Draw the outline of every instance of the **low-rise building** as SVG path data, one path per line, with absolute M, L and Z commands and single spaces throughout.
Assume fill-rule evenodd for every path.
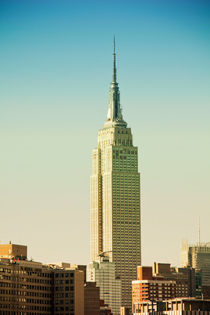
M 210 313 L 210 300 L 205 300 L 193 298 L 175 298 L 177 299 L 172 299 L 164 301 L 144 301 L 139 303 L 135 305 L 133 312 L 133 315 L 147 315 L 151 314 L 160 315 L 195 315 L 209 315 Z
M 189 297 L 191 292 L 195 292 L 192 289 L 192 282 L 195 286 L 195 275 L 190 268 L 183 268 L 183 270 L 178 268 L 171 268 L 169 264 L 160 264 L 154 263 L 154 274 L 152 268 L 153 267 L 139 266 L 137 268 L 137 280 L 132 281 L 132 308 L 134 312 L 135 306 L 144 301 L 161 301 L 178 297 Z M 193 274 L 193 277 L 189 276 Z
M 188 266 L 180 268 L 181 267 L 171 267 L 171 265 L 167 263 L 159 263 L 155 262 L 154 267 L 153 278 L 162 278 L 165 280 L 172 280 L 176 281 L 176 289 L 175 296 L 178 297 L 195 297 L 196 280 L 195 273 L 195 269 L 191 267 Z

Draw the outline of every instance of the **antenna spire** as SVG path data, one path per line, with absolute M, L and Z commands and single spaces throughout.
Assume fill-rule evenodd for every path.
M 200 217 L 199 215 L 198 229 L 198 244 L 200 247 Z
M 115 84 L 117 80 L 116 75 L 116 47 L 115 40 L 115 36 L 114 36 L 113 51 L 113 81 Z

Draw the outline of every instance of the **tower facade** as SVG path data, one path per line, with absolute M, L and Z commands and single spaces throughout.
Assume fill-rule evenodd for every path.
M 200 243 L 200 242 L 196 245 L 189 245 L 188 242 L 184 241 L 182 242 L 181 251 L 181 265 L 184 266 L 189 266 L 194 268 L 197 270 L 201 270 L 202 276 L 202 286 L 210 286 L 210 243 Z
M 121 280 L 118 278 L 120 277 L 116 278 L 115 262 L 109 262 L 109 258 L 107 257 L 100 257 L 100 261 L 96 262 L 92 262 L 88 267 L 87 270 L 87 277 L 88 281 L 92 281 L 96 282 L 97 287 L 101 288 L 100 289 L 100 298 L 102 301 L 103 299 L 105 304 L 109 305 L 111 308 L 113 315 L 118 315 L 120 314 L 121 302 Z
M 101 253 L 109 257 L 109 261 L 115 263 L 116 275 L 121 278 L 122 288 L 122 306 L 131 307 L 132 299 L 132 280 L 136 278 L 136 267 L 141 264 L 140 211 L 140 175 L 138 171 L 138 149 L 133 144 L 131 129 L 127 127 L 127 123 L 124 121 L 120 104 L 120 94 L 116 76 L 116 56 L 114 47 L 113 60 L 113 77 L 110 88 L 110 98 L 107 119 L 102 130 L 98 131 L 98 141 L 97 148 L 93 150 L 92 157 L 91 198 L 91 260 L 96 261 Z

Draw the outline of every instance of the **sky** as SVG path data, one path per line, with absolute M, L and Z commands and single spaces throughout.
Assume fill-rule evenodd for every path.
M 176 266 L 180 264 L 180 242 L 185 239 L 192 243 L 198 242 L 198 222 L 200 216 L 201 242 L 210 242 L 210 140 L 210 1 L 198 0 L 153 1 L 149 0 L 57 1 L 22 1 L 0 0 L 0 214 L 1 225 L 0 238 L 1 244 L 10 242 L 28 245 L 28 257 L 41 262 L 58 262 L 63 261 L 80 264 L 88 264 L 90 257 L 90 197 L 91 153 L 97 144 L 97 132 L 104 124 L 108 109 L 109 87 L 112 77 L 112 62 L 113 36 L 116 36 L 117 72 L 124 118 L 132 130 L 134 141 L 139 151 L 139 169 L 141 176 L 142 265 L 152 265 L 154 261 L 171 263 Z

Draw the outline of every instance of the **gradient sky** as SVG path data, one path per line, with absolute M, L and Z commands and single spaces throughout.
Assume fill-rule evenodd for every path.
M 96 146 L 98 129 L 102 127 L 107 115 L 109 86 L 112 75 L 112 59 L 113 35 L 116 35 L 118 78 L 124 117 L 132 129 L 135 144 L 139 149 L 139 169 L 141 173 L 142 215 L 142 252 L 143 264 L 150 265 L 155 261 L 179 264 L 179 252 L 182 239 L 187 239 L 191 244 L 198 241 L 198 216 L 201 222 L 201 241 L 210 242 L 210 140 L 210 1 L 197 0 L 163 1 L 138 0 L 92 1 L 20 1 L 0 0 L 0 214 L 1 225 L 0 238 L 1 243 L 13 242 L 28 245 L 29 258 L 46 262 L 68 261 L 72 263 L 89 263 L 89 232 L 90 228 L 89 191 L 89 179 L 91 172 L 91 151 Z

